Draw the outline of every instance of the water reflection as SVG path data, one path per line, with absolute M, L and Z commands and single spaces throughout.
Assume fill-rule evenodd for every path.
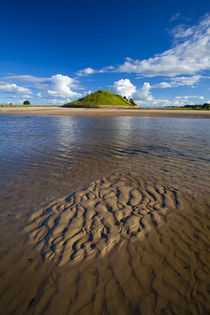
M 57 117 L 0 115 L 0 198 L 4 209 L 32 207 L 37 203 L 37 197 L 40 201 L 48 195 L 53 196 L 70 191 L 100 176 L 116 170 L 121 167 L 141 173 L 145 170 L 147 164 L 147 170 L 151 169 L 160 168 L 172 174 L 172 164 L 177 171 L 187 164 L 196 174 L 197 179 L 206 177 L 209 173 L 209 154 L 210 140 L 209 136 L 210 130 L 209 121 L 205 119 L 186 119 L 131 117 Z M 7 201 L 4 201 L 6 195 Z

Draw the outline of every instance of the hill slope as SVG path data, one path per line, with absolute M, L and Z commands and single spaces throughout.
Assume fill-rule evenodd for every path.
M 137 106 L 130 103 L 130 102 L 121 96 L 109 91 L 105 90 L 99 90 L 83 98 L 71 102 L 64 105 L 64 107 L 96 107 L 106 105 L 111 105 L 116 106 L 114 105 L 123 106 L 130 106 L 135 107 Z

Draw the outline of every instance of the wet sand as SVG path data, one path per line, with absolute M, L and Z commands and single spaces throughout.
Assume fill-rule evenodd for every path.
M 84 109 L 78 108 L 67 108 L 55 107 L 51 107 L 27 107 L 29 108 L 21 107 L 14 107 L 16 108 L 8 107 L 0 107 L 0 114 L 12 114 L 35 115 L 41 115 L 64 116 L 131 116 L 152 117 L 156 117 L 189 118 L 210 118 L 210 111 L 190 110 L 165 110 L 147 109 L 149 110 L 141 109 L 127 109 L 125 108 L 121 109 L 111 108 L 113 109 L 108 108 L 92 109 L 88 108 Z
M 5 233 L 4 246 L 1 246 L 1 255 L 0 266 L 2 270 L 0 288 L 0 304 L 4 314 L 197 314 L 206 314 L 210 311 L 209 290 L 210 237 L 209 232 L 209 200 L 205 188 L 203 196 L 166 183 L 133 176 L 124 172 L 116 172 L 109 176 L 98 179 L 86 187 L 49 203 L 24 217 L 8 217 L 11 226 L 20 231 L 11 248 L 8 233 Z M 6 230 L 5 226 L 0 227 Z
M 153 119 L 109 118 L 33 117 L 2 116 L 1 141 L 4 143 L 1 156 L 0 233 L 0 314 L 163 314 L 206 314 L 210 312 L 209 294 L 210 238 L 209 225 L 210 194 L 208 121 L 204 120 Z

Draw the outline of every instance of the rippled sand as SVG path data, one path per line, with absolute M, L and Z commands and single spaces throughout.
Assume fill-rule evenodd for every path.
M 46 207 L 35 212 L 29 215 L 30 223 L 24 230 L 28 232 L 28 237 L 35 242 L 35 247 L 40 249 L 41 257 L 51 259 L 60 265 L 73 261 L 83 261 L 91 257 L 104 256 L 112 247 L 121 246 L 123 242 L 132 239 L 143 239 L 153 226 L 161 225 L 166 221 L 165 217 L 167 213 L 168 209 L 176 209 L 180 208 L 178 193 L 176 190 L 168 189 L 165 186 L 145 187 L 141 184 L 136 187 L 127 186 L 120 175 L 111 176 L 109 179 L 103 178 L 101 180 L 94 182 L 88 187 L 60 200 L 54 202 Z
M 19 223 L 21 229 L 14 248 L 5 247 L 4 260 L 0 260 L 0 267 L 4 266 L 4 272 L 0 286 L 0 304 L 4 314 L 169 314 L 206 314 L 210 311 L 209 296 L 209 265 L 210 261 L 209 206 L 207 199 L 198 199 L 196 195 L 163 182 L 156 183 L 133 177 L 129 174 L 117 172 L 108 177 L 104 177 L 92 183 L 87 187 L 62 198 L 58 199 L 39 209 L 34 211 L 24 218 L 24 228 L 22 218 L 9 218 L 15 226 Z

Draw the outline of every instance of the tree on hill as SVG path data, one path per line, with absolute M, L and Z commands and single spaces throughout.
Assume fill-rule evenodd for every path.
M 24 100 L 23 103 L 23 105 L 30 105 L 30 102 L 28 100 Z
M 137 105 L 131 97 L 129 101 L 132 105 L 138 106 Z

